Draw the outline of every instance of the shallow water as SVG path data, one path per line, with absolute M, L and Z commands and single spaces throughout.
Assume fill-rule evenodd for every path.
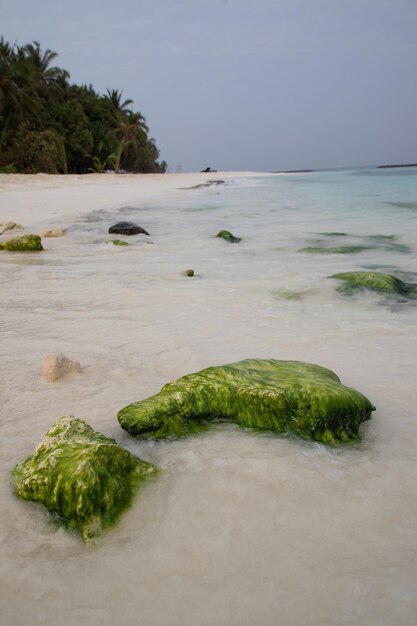
M 0 560 L 2 623 L 17 625 L 104 624 L 162 626 L 383 625 L 415 625 L 417 612 L 417 410 L 417 304 L 366 293 L 347 298 L 336 291 L 332 273 L 368 269 L 389 271 L 410 282 L 417 281 L 417 171 L 405 171 L 353 170 L 237 180 L 219 186 L 175 191 L 158 202 L 93 213 L 68 222 L 65 238 L 45 240 L 44 254 L 1 254 L 2 286 L 1 327 L 1 491 Z M 156 444 L 135 440 L 119 428 L 115 413 L 125 405 L 157 392 L 164 383 L 191 371 L 248 357 L 307 360 L 334 369 L 345 384 L 365 393 L 378 409 L 364 427 L 360 444 L 334 449 L 289 437 L 256 434 L 222 424 L 198 436 Z M 66 412 L 80 417 L 142 458 L 162 466 L 163 476 L 144 490 L 116 528 L 106 533 L 96 546 L 86 548 L 78 537 L 50 524 L 44 507 L 15 499 L 8 476 L 15 463 L 30 453 L 54 421 Z M 82 362 L 83 372 L 51 385 L 39 375 L 46 354 L 61 352 Z M 108 226 L 125 218 L 137 222 L 152 234 L 130 238 L 127 248 L 106 244 Z M 306 254 L 297 251 L 308 246 L 370 245 L 357 254 Z M 230 244 L 213 236 L 224 227 L 243 239 L 240 244 Z M 284 290 L 298 291 L 300 299 L 285 299 Z M 196 270 L 193 279 L 182 274 L 188 267 Z M 344 237 L 322 235 L 331 232 L 345 233 Z

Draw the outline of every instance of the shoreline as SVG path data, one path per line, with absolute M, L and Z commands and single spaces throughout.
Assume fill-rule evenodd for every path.
M 21 224 L 26 229 L 36 224 L 56 225 L 72 217 L 102 209 L 107 210 L 114 209 L 132 202 L 146 202 L 161 199 L 174 192 L 182 193 L 185 188 L 205 183 L 214 178 L 227 180 L 239 178 L 249 178 L 259 176 L 272 176 L 277 175 L 266 172 L 238 172 L 151 174 L 127 174 L 119 175 L 97 174 L 72 175 L 28 174 L 0 174 L 0 221 L 14 221 Z

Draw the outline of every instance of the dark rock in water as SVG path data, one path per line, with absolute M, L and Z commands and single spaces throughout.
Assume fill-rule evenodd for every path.
M 376 409 L 367 398 L 357 391 L 342 384 L 334 372 L 318 365 L 294 361 L 248 359 L 240 362 L 210 368 L 184 376 L 165 385 L 157 395 L 125 407 L 117 414 L 121 427 L 133 435 L 158 439 L 174 436 L 180 436 L 206 428 L 210 421 L 221 419 L 231 420 L 244 427 L 281 433 L 292 432 L 304 438 L 310 438 L 323 443 L 333 445 L 358 439 L 360 423 L 371 418 L 371 412 Z
M 13 472 L 14 484 L 16 495 L 23 499 L 43 503 L 50 512 L 67 527 L 79 530 L 85 543 L 92 540 L 106 528 L 115 524 L 123 511 L 130 505 L 137 490 L 144 482 L 158 475 L 159 469 L 155 465 L 140 460 L 121 447 L 114 441 L 95 431 L 83 421 L 72 416 L 64 416 L 55 423 L 35 450 L 34 454 L 16 466 Z
M 226 230 L 222 230 L 215 236 L 221 238 L 222 238 L 227 241 L 233 243 L 237 243 L 241 241 L 241 238 L 236 237 L 230 232 Z
M 187 269 L 186 271 L 185 269 L 184 275 L 188 277 L 193 277 L 194 275 L 194 270 L 192 269 Z
M 40 236 L 32 234 L 29 234 L 18 237 L 16 237 L 0 243 L 0 249 L 15 252 L 23 252 L 42 251 L 43 249 Z
M 147 231 L 141 227 L 131 222 L 126 222 L 122 221 L 110 227 L 108 232 L 111 234 L 132 235 L 141 234 L 150 235 Z

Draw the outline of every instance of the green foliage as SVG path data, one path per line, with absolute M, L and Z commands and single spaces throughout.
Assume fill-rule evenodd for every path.
M 122 93 L 113 89 L 101 96 L 90 86 L 70 84 L 68 72 L 51 64 L 58 54 L 48 49 L 43 51 L 37 41 L 22 47 L 11 45 L 1 37 L 0 42 L 0 168 L 13 165 L 18 172 L 83 173 L 90 171 L 103 172 L 107 167 L 134 172 L 165 172 L 166 162 L 158 163 L 159 153 L 153 139 L 148 137 L 148 128 L 142 113 L 131 110 L 132 100 L 123 100 Z
M 365 396 L 353 389 L 343 386 L 335 373 L 318 365 L 294 361 L 286 361 L 249 359 L 240 362 L 209 368 L 183 377 L 165 385 L 157 395 L 123 408 L 117 415 L 121 426 L 131 434 L 158 439 L 173 436 L 181 436 L 205 427 L 211 421 L 218 419 L 233 420 L 241 426 L 281 433 L 292 432 L 302 437 L 333 445 L 354 440 L 359 437 L 359 425 L 370 417 L 374 407 Z
M 64 416 L 55 423 L 37 447 L 34 454 L 16 466 L 13 473 L 16 494 L 23 499 L 43 503 L 52 514 L 66 526 L 80 531 L 84 541 L 88 542 L 96 537 L 107 527 L 114 525 L 123 511 L 128 508 L 139 485 L 158 475 L 160 468 L 140 460 L 122 448 L 114 441 L 95 431 L 83 421 L 70 416 Z

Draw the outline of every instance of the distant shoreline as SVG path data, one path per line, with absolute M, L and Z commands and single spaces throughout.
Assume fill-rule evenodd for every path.
M 399 168 L 416 167 L 417 167 L 417 163 L 411 163 L 409 164 L 397 164 L 383 165 L 377 166 L 377 169 Z

